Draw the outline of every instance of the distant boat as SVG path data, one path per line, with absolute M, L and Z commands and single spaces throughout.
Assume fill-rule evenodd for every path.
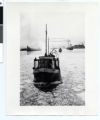
M 59 48 L 59 52 L 62 52 L 62 48 Z
M 80 44 L 78 45 L 74 45 L 73 48 L 76 49 L 84 49 L 85 47 L 85 45 L 84 44 Z
M 71 47 L 67 47 L 68 50 L 73 50 L 73 46 L 69 46 Z
M 27 46 L 27 51 L 33 51 L 33 49 L 31 47 Z
M 56 59 L 55 55 L 54 55 L 50 52 L 49 54 L 49 40 L 48 43 L 48 50 L 47 47 L 47 24 L 46 27 L 46 44 L 45 55 L 43 56 L 39 56 L 38 60 L 36 57 L 34 60 L 33 75 L 34 73 L 34 85 L 39 89 L 46 92 L 48 91 L 52 91 L 53 89 L 57 87 L 57 85 L 61 84 L 62 83 L 60 69 L 59 62 L 59 58 L 57 57 Z
M 26 48 L 22 48 L 19 50 L 24 51 L 41 51 L 41 49 L 39 48 L 32 48 L 27 45 L 27 47 Z
M 41 49 L 39 48 L 32 48 L 28 46 L 27 47 L 27 51 L 41 51 Z

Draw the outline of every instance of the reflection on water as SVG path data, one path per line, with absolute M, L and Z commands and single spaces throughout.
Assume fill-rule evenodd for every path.
M 67 50 L 63 50 L 63 52 L 59 53 L 60 64 L 61 72 L 62 79 L 63 83 L 59 85 L 51 92 L 44 92 L 35 87 L 33 83 L 34 78 L 33 71 L 32 66 L 33 68 L 33 62 L 34 58 L 44 54 L 40 51 L 30 52 L 31 53 L 23 52 L 21 50 L 20 57 L 20 78 L 20 105 L 28 105 L 26 106 L 35 105 L 48 105 L 52 106 L 59 105 L 75 105 L 73 106 L 85 105 L 85 68 L 84 51 L 85 53 L 84 49 L 79 49 L 81 50 L 75 50 L 71 51 Z

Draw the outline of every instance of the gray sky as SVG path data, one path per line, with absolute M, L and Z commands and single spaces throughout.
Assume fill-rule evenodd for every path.
M 48 27 L 48 36 L 50 39 L 50 46 L 56 46 L 54 47 L 61 45 L 67 45 L 67 40 L 71 40 L 72 45 L 73 44 L 77 44 L 80 43 L 84 41 L 84 23 L 85 19 L 83 14 L 77 13 L 67 13 L 53 12 L 55 13 L 49 12 L 40 12 L 35 11 L 35 12 L 30 11 L 32 12 L 25 13 L 21 13 L 20 16 L 21 34 L 21 47 L 24 47 L 28 45 L 34 47 L 39 47 L 43 48 L 46 46 L 44 44 L 45 40 L 45 26 L 47 23 Z M 63 41 L 61 42 L 57 42 L 58 41 Z M 56 42 L 52 42 L 55 41 L 57 41 Z

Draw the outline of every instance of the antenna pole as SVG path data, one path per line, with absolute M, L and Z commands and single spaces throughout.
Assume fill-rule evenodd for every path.
M 46 41 L 45 46 L 45 52 L 47 56 L 47 23 L 46 25 L 46 32 L 45 30 L 46 34 L 46 38 L 45 43 Z

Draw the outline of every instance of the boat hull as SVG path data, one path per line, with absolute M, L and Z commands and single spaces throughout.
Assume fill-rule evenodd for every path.
M 66 49 L 70 50 L 73 50 L 73 47 L 69 47 Z
M 40 69 L 38 70 L 34 70 L 33 75 L 34 73 L 34 85 L 38 88 L 43 91 L 51 91 L 55 88 L 60 84 L 62 83 L 60 72 L 60 70 L 56 70 L 44 69 Z

